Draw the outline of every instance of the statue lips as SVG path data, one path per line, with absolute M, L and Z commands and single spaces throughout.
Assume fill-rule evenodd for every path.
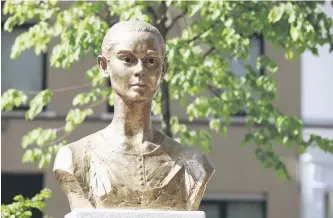
M 138 83 L 131 84 L 131 88 L 132 86 L 134 90 L 139 91 L 144 91 L 146 87 L 147 86 L 143 83 L 138 82 Z

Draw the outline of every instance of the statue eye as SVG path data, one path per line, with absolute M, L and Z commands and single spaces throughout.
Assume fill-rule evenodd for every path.
M 147 66 L 150 67 L 155 67 L 157 64 L 157 62 L 155 58 L 151 57 L 147 58 L 145 61 Z
M 132 61 L 131 57 L 125 56 L 121 58 L 121 60 L 127 63 L 131 63 Z

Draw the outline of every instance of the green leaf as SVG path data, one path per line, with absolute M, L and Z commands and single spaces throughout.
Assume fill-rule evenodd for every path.
M 275 23 L 279 21 L 282 17 L 284 13 L 285 8 L 285 4 L 284 3 L 280 3 L 278 6 L 273 7 L 270 11 L 268 15 L 268 19 L 270 23 Z
M 221 136 L 224 137 L 227 135 L 228 129 L 226 126 L 222 126 L 221 132 Z
M 81 105 L 85 104 L 83 102 L 84 97 L 84 93 L 82 93 L 78 94 L 73 100 L 73 104 L 72 102 L 73 106 Z
M 265 68 L 272 73 L 276 73 L 278 70 L 278 66 L 273 60 L 268 57 L 264 55 L 258 57 L 256 62 L 257 70 L 265 69 Z
M 93 88 L 94 87 L 99 85 L 103 85 L 105 83 L 106 79 L 103 77 L 102 76 L 99 71 L 98 66 L 95 66 L 93 67 L 87 71 L 85 76 L 86 76 L 87 79 L 91 80 Z
M 246 137 L 241 141 L 241 146 L 244 146 L 248 144 L 252 141 L 254 140 L 254 135 L 252 133 L 248 133 L 244 136 Z
M 22 138 L 21 145 L 23 149 L 27 148 L 28 145 L 33 143 L 32 142 L 32 141 L 30 137 L 28 136 L 30 135 L 24 135 Z
M 295 58 L 294 53 L 292 50 L 287 50 L 286 55 L 285 53 L 285 58 L 288 60 L 293 60 Z
M 1 99 L 1 110 L 10 111 L 12 111 L 14 107 L 18 107 L 26 103 L 27 99 L 27 96 L 23 91 L 14 89 L 9 89 L 2 94 Z
M 219 119 L 212 119 L 209 123 L 209 125 L 210 129 L 211 129 L 217 132 L 220 130 L 221 122 L 221 120 Z
M 289 180 L 291 179 L 289 174 L 288 173 L 286 168 L 285 167 L 281 167 L 281 168 L 276 169 L 276 172 L 277 176 L 283 180 L 287 181 L 291 181 Z
M 20 201 L 24 200 L 23 196 L 21 195 L 17 195 L 12 199 L 15 201 Z
M 303 146 L 304 145 L 299 145 L 298 147 L 297 145 L 297 150 L 299 154 L 303 154 L 306 150 L 307 147 Z
M 198 2 L 197 3 L 197 4 L 193 6 L 195 7 L 192 7 L 191 12 L 189 15 L 189 17 L 191 17 L 197 13 L 201 8 L 202 7 L 202 3 Z
M 65 132 L 66 132 L 69 133 L 67 132 L 72 132 L 75 127 L 73 123 L 71 122 L 67 122 L 65 126 Z
M 296 14 L 295 13 L 291 13 L 289 17 L 288 22 L 291 23 L 295 22 L 296 18 Z
M 32 212 L 30 211 L 24 211 L 23 214 L 23 216 L 27 217 L 31 217 L 32 216 Z
M 55 139 L 57 135 L 57 129 L 48 129 L 36 128 L 24 135 L 21 140 L 21 145 L 23 149 L 27 148 L 30 145 L 35 144 L 41 147 L 45 145 L 46 143 L 51 141 Z
M 297 41 L 299 37 L 299 30 L 301 30 L 293 25 L 291 25 L 290 30 L 290 34 L 293 41 Z
M 68 133 L 72 131 L 75 127 L 83 122 L 87 116 L 91 116 L 93 114 L 93 110 L 90 108 L 82 110 L 81 110 L 77 108 L 75 109 L 71 109 L 68 113 L 66 117 L 66 122 L 67 120 L 65 127 L 65 131 Z
M 30 107 L 28 111 L 26 113 L 26 120 L 32 120 L 42 111 L 43 107 L 47 105 L 51 100 L 53 93 L 51 90 L 44 90 L 40 92 L 30 101 Z
M 47 158 L 46 160 L 45 156 L 41 156 L 38 166 L 39 170 L 40 169 L 48 165 Z
M 22 160 L 23 163 L 32 162 L 34 161 L 32 161 L 33 159 L 33 151 L 31 150 L 26 150 L 23 155 Z

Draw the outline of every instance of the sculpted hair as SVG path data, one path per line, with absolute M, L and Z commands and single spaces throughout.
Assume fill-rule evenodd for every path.
M 113 39 L 112 35 L 116 34 L 120 32 L 129 32 L 133 31 L 144 32 L 149 32 L 157 36 L 162 44 L 163 54 L 164 57 L 165 53 L 165 42 L 161 34 L 157 28 L 150 24 L 145 22 L 137 21 L 123 21 L 114 25 L 109 29 L 104 37 L 101 50 L 102 50 L 102 54 L 104 57 L 108 57 L 108 55 L 117 41 L 116 39 Z

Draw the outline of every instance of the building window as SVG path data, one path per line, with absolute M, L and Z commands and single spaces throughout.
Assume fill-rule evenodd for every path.
M 250 218 L 265 218 L 266 216 L 266 205 L 264 201 L 236 201 L 232 200 L 228 201 L 211 201 L 203 200 L 201 203 L 199 210 L 204 211 L 206 214 L 206 218 L 245 218 L 243 217 Z
M 245 67 L 244 69 L 245 64 L 249 64 L 253 67 L 256 68 L 256 62 L 258 57 L 264 54 L 264 47 L 263 36 L 259 35 L 257 37 L 257 35 L 252 38 L 251 43 L 250 56 L 250 60 L 246 61 L 240 59 L 231 61 L 230 68 L 230 69 L 236 76 L 240 77 L 245 75 L 246 71 Z M 258 71 L 258 75 L 264 74 L 263 73 L 263 71 Z
M 16 37 L 22 33 L 28 30 L 32 25 L 28 24 L 24 24 L 24 25 L 14 28 L 12 32 L 7 32 L 2 29 L 1 32 L 2 41 L 1 52 L 1 94 L 7 90 L 12 88 L 24 91 L 30 91 L 37 92 L 46 89 L 47 58 L 46 54 L 36 55 L 33 48 L 25 51 L 16 59 L 10 59 L 11 49 L 14 44 Z M 35 94 L 28 94 L 28 99 L 27 104 L 19 108 L 14 108 L 20 110 L 24 109 L 24 110 L 28 109 L 28 105 L 29 101 L 33 98 Z M 2 22 L 2 27 L 4 24 Z
M 264 43 L 263 36 L 261 35 L 254 35 L 251 41 L 250 58 L 250 60 L 246 61 L 245 61 L 241 59 L 235 60 L 231 60 L 230 64 L 230 68 L 229 71 L 230 71 L 238 77 L 243 77 L 246 73 L 245 64 L 250 64 L 255 70 L 256 68 L 256 62 L 258 57 L 264 54 Z M 246 110 L 244 107 L 244 109 L 236 113 L 235 116 L 245 116 L 246 114 Z M 214 91 L 219 97 L 222 94 L 224 90 L 223 89 L 219 89 Z M 264 74 L 264 70 L 257 70 L 258 76 Z
M 17 195 L 21 195 L 27 198 L 31 198 L 40 192 L 43 188 L 43 180 L 44 178 L 43 173 L 19 173 L 5 172 L 1 172 L 1 203 L 6 205 L 13 203 L 13 198 Z M 32 209 L 32 218 L 42 218 L 42 213 L 36 209 Z

